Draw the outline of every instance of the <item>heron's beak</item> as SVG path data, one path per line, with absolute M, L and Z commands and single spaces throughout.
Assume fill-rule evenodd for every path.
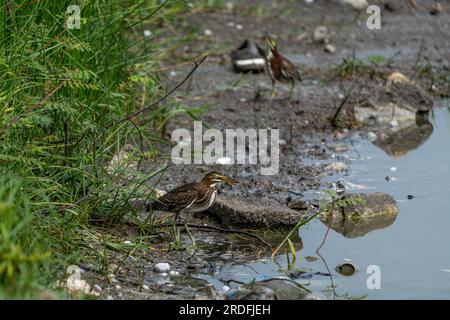
M 220 180 L 223 182 L 231 186 L 235 185 L 239 183 L 238 181 L 233 179 L 226 176 L 222 176 L 221 175 Z

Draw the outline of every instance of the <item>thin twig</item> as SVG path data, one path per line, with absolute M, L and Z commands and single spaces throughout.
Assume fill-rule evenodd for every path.
M 343 108 L 352 94 L 353 90 L 357 83 L 359 79 L 359 76 L 358 79 L 355 81 L 347 92 L 344 98 L 341 102 L 334 115 L 332 119 L 332 125 L 335 127 L 339 126 L 337 124 L 337 123 L 339 116 Z
M 335 287 L 332 274 L 324 258 L 320 253 L 320 250 L 323 246 L 324 245 L 327 238 L 328 234 L 330 230 L 330 225 L 329 227 L 328 225 L 327 230 L 321 243 L 315 252 L 320 258 L 324 264 L 326 268 L 330 278 L 332 291 L 333 291 L 333 299 L 337 298 L 336 297 Z M 335 203 L 333 201 L 332 203 L 331 214 L 333 214 L 334 210 Z
M 195 61 L 195 65 L 185 78 L 173 88 L 161 98 L 148 106 L 145 107 L 132 113 L 126 117 L 111 124 L 106 127 L 109 128 L 116 125 L 126 121 L 133 117 L 142 113 L 148 110 L 162 102 L 186 82 L 193 74 L 200 65 L 206 60 L 207 56 L 204 56 L 200 61 L 196 62 Z

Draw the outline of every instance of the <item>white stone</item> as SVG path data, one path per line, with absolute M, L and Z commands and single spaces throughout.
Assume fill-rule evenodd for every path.
M 143 31 L 144 37 L 150 37 L 152 34 L 153 33 L 149 30 L 145 30 Z
M 205 36 L 212 36 L 213 35 L 213 31 L 209 29 L 205 29 L 204 32 Z
M 390 171 L 393 172 L 397 171 L 397 168 L 396 167 L 392 167 L 391 166 Z
M 372 132 L 368 132 L 367 135 L 368 139 L 372 142 L 376 140 L 377 139 L 377 135 L 376 134 Z
M 335 163 L 328 164 L 325 168 L 325 170 L 328 170 L 338 172 L 346 171 L 348 168 L 346 164 L 342 162 L 333 162 Z
M 158 263 L 154 265 L 154 271 L 160 273 L 166 273 L 170 271 L 170 264 L 168 263 Z
M 217 158 L 216 163 L 219 164 L 223 165 L 230 164 L 232 163 L 232 159 L 228 157 L 223 157 L 218 159 Z
M 350 5 L 354 8 L 358 10 L 362 10 L 367 8 L 369 5 L 370 4 L 366 1 L 368 0 L 341 0 L 344 4 L 348 4 Z

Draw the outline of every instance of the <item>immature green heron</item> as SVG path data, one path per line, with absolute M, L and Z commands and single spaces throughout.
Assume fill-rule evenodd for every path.
M 267 69 L 272 81 L 271 104 L 275 94 L 275 81 L 286 82 L 290 82 L 291 84 L 289 99 L 291 99 L 293 91 L 296 81 L 301 81 L 301 77 L 296 67 L 285 57 L 278 52 L 278 47 L 277 43 L 270 35 L 266 33 L 265 37 L 266 37 L 267 46 L 266 57 L 266 61 Z
M 189 213 L 206 211 L 212 206 L 216 198 L 217 190 L 217 186 L 224 183 L 233 186 L 239 182 L 217 172 L 210 172 L 203 177 L 199 182 L 185 184 L 171 190 L 151 203 L 147 205 L 147 211 L 154 210 L 162 210 L 176 213 L 172 224 L 176 224 L 175 223 L 181 213 Z

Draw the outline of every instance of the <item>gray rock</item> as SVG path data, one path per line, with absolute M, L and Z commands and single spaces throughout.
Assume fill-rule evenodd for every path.
M 279 278 L 275 278 L 251 283 L 241 287 L 236 290 L 229 291 L 227 295 L 227 300 L 300 300 L 307 296 L 310 292 L 292 280 Z
M 313 33 L 313 41 L 316 43 L 321 44 L 325 44 L 329 42 L 329 38 L 330 38 L 327 27 L 323 26 L 320 26 L 316 27 Z
M 327 210 L 318 217 L 323 223 L 332 229 L 342 234 L 344 237 L 351 238 L 361 237 L 371 231 L 388 227 L 394 222 L 398 214 L 398 207 L 396 202 L 392 196 L 384 193 L 376 192 L 365 194 L 348 194 L 328 205 Z M 342 200 L 346 200 L 345 206 Z
M 156 263 L 153 268 L 155 272 L 162 273 L 168 273 L 170 270 L 170 264 L 168 263 Z
M 295 226 L 303 216 L 302 212 L 291 209 L 272 201 L 259 199 L 246 199 L 244 200 L 239 198 L 218 196 L 215 203 L 209 210 L 209 211 L 220 219 L 223 225 L 230 226 L 275 227 L 288 227 Z

